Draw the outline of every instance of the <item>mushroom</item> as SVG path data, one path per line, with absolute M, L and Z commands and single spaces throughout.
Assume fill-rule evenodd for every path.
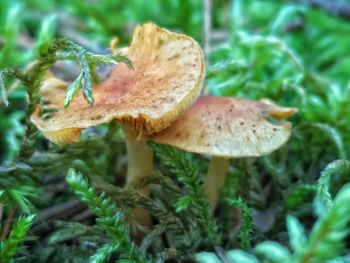
M 59 144 L 66 144 L 79 141 L 81 130 L 114 120 L 120 123 L 125 133 L 128 155 L 127 185 L 132 185 L 135 181 L 152 174 L 153 158 L 152 153 L 143 137 L 166 128 L 197 99 L 201 91 L 205 74 L 205 66 L 202 51 L 198 43 L 188 36 L 167 31 L 151 23 L 147 23 L 136 27 L 130 47 L 121 50 L 133 63 L 135 70 L 130 70 L 127 65 L 122 64 L 118 65 L 107 79 L 93 87 L 95 103 L 91 108 L 80 93 L 67 109 L 63 102 L 66 88 L 69 84 L 55 78 L 50 78 L 44 82 L 40 92 L 44 100 L 51 102 L 48 106 L 55 110 L 55 115 L 47 119 L 41 118 L 39 106 L 32 116 L 31 120 L 50 141 Z
M 286 108 L 278 106 L 269 100 L 252 101 L 234 98 L 206 96 L 201 96 L 191 108 L 184 113 L 170 126 L 166 129 L 158 133 L 150 135 L 149 139 L 157 143 L 171 145 L 189 152 L 204 154 L 213 156 L 206 176 L 203 184 L 204 190 L 208 195 L 210 206 L 214 209 L 218 200 L 219 190 L 224 186 L 226 174 L 229 166 L 229 158 L 253 157 L 257 157 L 269 154 L 279 148 L 286 143 L 291 134 L 291 123 L 287 122 L 277 123 L 272 123 L 265 118 L 270 117 L 279 119 L 294 115 L 297 109 L 291 108 Z

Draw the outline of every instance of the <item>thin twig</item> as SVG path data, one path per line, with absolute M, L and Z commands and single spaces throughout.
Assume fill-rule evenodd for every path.
M 75 216 L 71 218 L 71 222 L 72 221 L 82 222 L 93 217 L 94 216 L 92 212 L 88 209 L 84 210 L 84 211 L 80 213 L 75 215 Z
M 212 5 L 211 0 L 203 0 L 204 10 L 204 51 L 207 59 L 211 49 L 211 43 L 212 17 L 211 11 Z
M 78 31 L 75 31 L 69 28 L 61 28 L 60 31 L 61 35 L 65 36 L 66 37 L 79 45 L 94 53 L 105 54 L 109 53 L 108 52 L 108 49 L 103 47 L 99 45 L 87 38 L 76 32 Z
M 1 203 L 0 204 L 0 226 L 1 224 L 3 213 L 4 205 Z
M 58 219 L 65 219 L 70 218 L 78 213 L 79 213 L 84 209 L 87 207 L 78 200 L 73 200 L 49 208 L 45 210 L 40 214 L 39 221 L 32 229 L 32 232 L 36 234 L 36 235 L 40 235 L 45 232 L 46 232 L 51 228 L 52 224 L 52 222 Z
M 48 220 L 54 218 L 60 217 L 63 214 L 78 207 L 82 206 L 81 202 L 78 200 L 72 200 L 67 202 L 66 202 L 49 208 L 43 211 L 41 214 L 40 218 L 43 219 Z
M 212 0 L 203 0 L 204 12 L 204 16 L 203 14 L 204 20 L 204 51 L 207 64 L 208 64 L 208 57 L 211 50 L 211 40 L 212 20 L 212 9 L 211 11 L 212 5 Z M 205 95 L 208 94 L 208 89 L 205 85 L 202 92 L 204 96 Z
M 18 206 L 16 204 L 12 210 L 8 218 L 2 234 L 1 236 L 1 240 L 5 240 L 10 232 L 12 225 L 14 219 L 16 215 L 18 210 Z
M 318 8 L 323 10 L 335 16 L 348 20 L 350 20 L 350 6 L 349 4 L 335 1 L 325 0 L 300 0 L 300 2 L 304 4 L 309 6 Z

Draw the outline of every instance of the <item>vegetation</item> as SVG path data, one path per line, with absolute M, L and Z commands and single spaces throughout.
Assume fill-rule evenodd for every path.
M 350 22 L 345 10 L 350 10 L 350 1 L 339 0 L 325 6 L 323 1 L 267 1 L 258 0 L 244 1 L 214 0 L 210 10 L 212 22 L 212 30 L 204 29 L 204 2 L 197 0 L 180 1 L 112 0 L 94 1 L 64 0 L 60 1 L 28 0 L 0 1 L 0 262 L 203 262 L 291 262 L 295 263 L 350 262 L 350 250 L 348 237 L 350 216 L 350 105 L 350 37 Z M 230 171 L 218 205 L 213 213 L 201 185 L 210 161 L 206 157 L 151 143 L 150 146 L 156 157 L 153 175 L 140 181 L 134 188 L 123 188 L 126 171 L 124 134 L 116 122 L 86 130 L 79 143 L 62 147 L 49 143 L 30 121 L 30 115 L 39 104 L 44 117 L 55 113 L 47 107 L 39 94 L 40 86 L 49 69 L 61 78 L 73 82 L 67 90 L 65 103 L 68 107 L 77 92 L 81 92 L 93 107 L 93 84 L 108 76 L 111 65 L 122 62 L 132 66 L 132 61 L 122 55 L 111 55 L 107 47 L 112 38 L 121 45 L 128 43 L 134 26 L 145 21 L 153 21 L 163 27 L 190 35 L 202 45 L 209 39 L 210 47 L 206 46 L 207 70 L 205 88 L 209 94 L 254 99 L 269 98 L 284 106 L 299 108 L 298 114 L 289 120 L 293 123 L 293 133 L 288 143 L 276 152 L 261 158 L 231 159 Z M 139 226 L 131 211 L 136 208 L 149 210 L 155 224 L 150 227 Z M 141 194 L 136 188 L 151 187 L 150 197 Z

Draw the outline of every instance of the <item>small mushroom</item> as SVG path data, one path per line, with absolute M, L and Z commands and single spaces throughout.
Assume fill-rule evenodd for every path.
M 171 145 L 189 152 L 204 154 L 213 156 L 208 172 L 204 180 L 204 189 L 208 196 L 211 207 L 214 209 L 218 199 L 219 190 L 224 186 L 227 171 L 229 166 L 229 158 L 256 157 L 266 155 L 276 150 L 288 141 L 291 134 L 291 123 L 287 122 L 277 123 L 270 122 L 267 117 L 279 119 L 294 115 L 297 109 L 280 107 L 268 100 L 252 101 L 234 98 L 223 97 L 201 96 L 191 108 L 184 113 L 170 126 L 166 129 L 158 133 L 151 135 L 149 139 L 158 143 L 163 144 Z
M 32 117 L 32 121 L 50 141 L 59 144 L 66 144 L 79 141 L 81 130 L 114 120 L 118 121 L 122 125 L 126 138 L 128 157 L 127 185 L 131 184 L 137 180 L 152 174 L 153 156 L 143 137 L 166 128 L 197 99 L 201 91 L 205 74 L 205 66 L 202 51 L 198 43 L 188 36 L 167 31 L 151 23 L 147 23 L 141 26 L 137 26 L 133 34 L 131 45 L 121 50 L 133 63 L 135 70 L 131 70 L 124 64 L 118 65 L 107 79 L 101 83 L 94 85 L 93 89 L 95 102 L 91 108 L 80 93 L 67 109 L 63 106 L 66 88 L 69 84 L 55 78 L 50 78 L 44 82 L 41 91 L 42 98 L 50 103 L 46 106 L 55 110 L 55 114 L 50 118 L 46 119 L 41 116 L 39 106 Z

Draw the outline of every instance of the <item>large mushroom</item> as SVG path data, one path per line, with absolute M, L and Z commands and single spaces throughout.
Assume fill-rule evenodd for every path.
M 291 123 L 287 122 L 273 123 L 266 119 L 270 117 L 277 119 L 281 119 L 295 114 L 296 109 L 281 107 L 268 100 L 252 101 L 234 98 L 223 97 L 201 96 L 191 108 L 184 113 L 170 126 L 159 133 L 153 134 L 148 138 L 158 143 L 170 145 L 191 152 L 213 156 L 203 185 L 204 189 L 208 196 L 211 207 L 215 208 L 218 198 L 219 190 L 223 187 L 229 165 L 229 158 L 253 157 L 257 157 L 269 154 L 279 148 L 288 141 L 291 133 Z
M 41 95 L 43 99 L 50 102 L 49 107 L 55 109 L 55 114 L 49 119 L 41 118 L 39 106 L 32 117 L 32 121 L 49 140 L 58 144 L 66 144 L 79 141 L 81 130 L 114 120 L 121 124 L 125 133 L 128 155 L 127 186 L 144 177 L 152 174 L 153 156 L 143 137 L 162 130 L 168 126 L 198 98 L 202 87 L 205 74 L 205 66 L 202 51 L 198 43 L 188 36 L 167 31 L 151 23 L 147 23 L 141 26 L 137 26 L 133 34 L 131 45 L 122 51 L 133 63 L 135 70 L 131 70 L 127 65 L 121 64 L 116 67 L 109 78 L 93 87 L 95 104 L 92 108 L 80 94 L 76 97 L 69 107 L 64 107 L 64 100 L 66 88 L 69 84 L 52 77 L 45 81 L 41 90 Z

